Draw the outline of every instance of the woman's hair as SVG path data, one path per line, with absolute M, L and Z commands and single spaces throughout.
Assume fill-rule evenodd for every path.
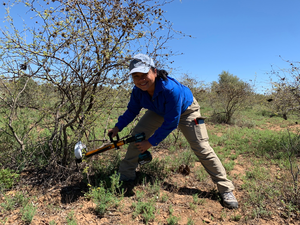
M 161 79 L 166 81 L 168 78 L 167 79 L 168 72 L 166 70 L 162 70 L 156 69 L 157 73 L 157 75 L 156 79 L 161 78 Z M 151 69 L 154 73 L 155 72 L 155 68 L 153 67 L 151 67 Z

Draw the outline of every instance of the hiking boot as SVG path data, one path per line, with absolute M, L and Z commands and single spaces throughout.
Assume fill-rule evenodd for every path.
M 125 197 L 130 197 L 135 195 L 134 191 L 133 190 L 135 186 L 134 182 L 135 180 L 136 179 L 131 179 L 126 176 L 122 174 L 120 174 L 120 179 L 118 180 L 122 183 L 121 184 L 120 190 Z
M 135 181 L 135 178 L 129 178 L 126 176 L 122 174 L 120 174 L 120 181 L 127 182 L 131 182 Z
M 223 192 L 225 193 L 220 193 L 221 195 L 221 197 L 223 201 L 224 206 L 230 209 L 238 208 L 238 203 L 233 193 L 231 192 Z

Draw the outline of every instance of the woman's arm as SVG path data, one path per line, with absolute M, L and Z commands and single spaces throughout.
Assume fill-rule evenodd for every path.
M 152 146 L 156 146 L 170 134 L 173 130 L 177 128 L 180 119 L 182 106 L 182 96 L 180 92 L 180 89 L 174 88 L 175 89 L 165 91 L 165 100 L 166 98 L 165 107 L 165 112 L 164 121 L 163 123 L 148 140 L 149 142 Z

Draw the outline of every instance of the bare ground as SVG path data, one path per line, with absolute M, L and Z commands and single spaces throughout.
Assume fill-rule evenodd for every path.
M 260 224 L 258 225 L 300 224 L 300 215 L 296 214 L 292 214 L 287 217 L 283 212 L 281 207 L 275 203 L 266 206 L 271 215 L 262 217 L 259 216 L 255 217 L 250 216 L 254 206 L 246 204 L 248 195 L 242 187 L 243 183 L 241 177 L 245 175 L 247 170 L 251 169 L 252 165 L 246 155 L 240 155 L 235 161 L 234 169 L 228 172 L 236 188 L 234 193 L 239 202 L 239 209 L 228 209 L 222 206 L 219 195 L 216 191 L 216 185 L 208 178 L 200 183 L 196 177 L 195 172 L 200 163 L 196 162 L 189 175 L 184 175 L 179 173 L 175 173 L 163 182 L 160 188 L 158 199 L 165 195 L 166 201 L 156 201 L 156 212 L 154 221 L 149 222 L 149 224 L 168 224 L 167 220 L 170 218 L 170 206 L 173 210 L 172 215 L 180 218 L 178 224 L 188 224 L 188 221 L 193 221 L 195 225 L 208 224 L 220 224 L 224 225 L 235 224 Z M 54 179 L 52 174 L 46 171 L 28 171 L 22 173 L 21 182 L 11 190 L 6 193 L 7 196 L 12 196 L 18 191 L 25 193 L 29 196 L 33 204 L 38 207 L 31 224 L 37 225 L 48 224 L 54 221 L 58 224 L 68 224 L 67 218 L 72 212 L 78 224 L 93 224 L 134 225 L 145 224 L 141 216 L 133 217 L 133 210 L 132 203 L 136 202 L 136 197 L 135 193 L 138 191 L 145 191 L 145 185 L 141 182 L 135 182 L 127 184 L 123 187 L 127 188 L 127 194 L 122 200 L 119 207 L 110 209 L 101 217 L 96 214 L 94 202 L 84 197 L 84 193 L 88 191 L 88 187 L 81 181 L 81 172 L 75 169 L 68 176 Z M 16 207 L 16 209 L 0 215 L 0 223 L 5 224 L 25 224 L 21 218 L 20 207 Z M 201 201 L 196 207 L 190 206 L 196 193 Z M 153 157 L 158 157 L 167 150 L 161 150 L 153 153 Z M 281 169 L 274 166 L 273 170 L 275 175 Z M 4 202 L 4 197 L 0 194 L 0 204 Z

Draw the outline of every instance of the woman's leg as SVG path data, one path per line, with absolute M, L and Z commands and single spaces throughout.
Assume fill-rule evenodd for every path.
M 133 180 L 136 178 L 136 172 L 135 172 L 138 165 L 138 156 L 141 152 L 137 149 L 134 143 L 130 143 L 124 159 L 120 162 L 119 172 L 121 175 L 120 179 L 124 181 Z M 161 126 L 164 120 L 165 119 L 154 112 L 149 110 L 148 110 L 140 120 L 136 126 L 133 131 L 133 135 L 144 132 L 146 136 L 146 140 L 147 139 L 157 130 L 157 128 Z
M 182 115 L 180 120 L 179 127 L 183 133 L 190 145 L 192 149 L 204 167 L 211 177 L 214 183 L 216 183 L 220 193 L 229 192 L 235 189 L 231 181 L 227 179 L 226 172 L 221 162 L 210 145 L 209 145 L 207 132 L 205 124 L 198 124 L 197 126 L 193 120 L 201 116 L 200 112 L 200 108 L 195 98 L 194 101 Z

